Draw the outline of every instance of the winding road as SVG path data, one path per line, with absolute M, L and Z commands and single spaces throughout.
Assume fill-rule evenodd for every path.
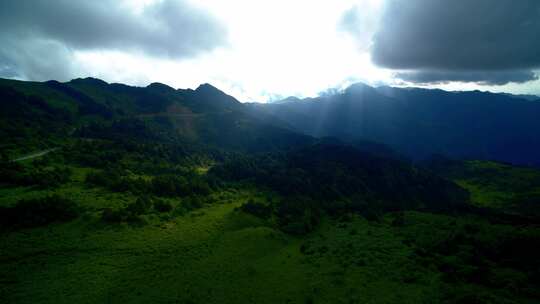
M 28 155 L 27 155 L 11 160 L 12 162 L 16 162 L 31 159 L 43 156 L 49 153 L 57 150 L 61 148 L 57 147 L 55 148 L 53 148 L 44 150 L 37 152 L 32 153 Z

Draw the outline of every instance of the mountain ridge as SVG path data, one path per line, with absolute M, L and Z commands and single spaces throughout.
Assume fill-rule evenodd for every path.
M 46 138 L 48 130 L 65 133 L 94 124 L 112 125 L 113 120 L 127 123 L 126 117 L 144 121 L 140 126 L 151 125 L 168 138 L 205 142 L 218 146 L 262 150 L 276 142 L 281 147 L 312 142 L 317 138 L 334 137 L 344 142 L 353 143 L 365 141 L 381 143 L 414 160 L 426 159 L 435 154 L 443 154 L 452 158 L 495 160 L 521 165 L 540 166 L 540 135 L 534 131 L 540 129 L 540 103 L 511 95 L 478 91 L 450 92 L 438 89 L 379 87 L 375 88 L 362 83 L 352 85 L 341 92 L 320 97 L 302 99 L 289 97 L 280 102 L 267 104 L 243 103 L 208 83 L 203 83 L 195 89 L 176 89 L 161 83 L 152 83 L 144 87 L 129 86 L 88 77 L 64 82 L 53 81 L 35 82 L 1 79 L 0 84 L 5 99 L 12 99 L 12 104 L 6 101 L 2 103 L 5 122 L 14 121 L 18 127 L 5 126 L 3 134 L 5 144 L 21 145 L 29 135 L 23 135 L 22 128 L 29 134 L 39 133 L 41 138 Z M 35 122 L 16 111 L 17 107 L 21 108 L 30 107 Z M 20 126 L 35 126 L 34 131 Z M 283 142 L 281 136 L 290 138 Z
M 362 84 L 354 84 L 340 93 L 301 100 L 266 104 L 250 104 L 251 110 L 256 113 L 272 114 L 290 124 L 296 130 L 315 137 L 335 136 L 345 141 L 369 140 L 386 144 L 413 159 L 425 159 L 434 154 L 443 154 L 455 158 L 474 158 L 509 162 L 520 165 L 540 166 L 540 136 L 535 130 L 540 130 L 540 123 L 537 119 L 540 115 L 540 103 L 533 101 L 505 94 L 475 91 L 453 92 L 435 89 L 382 87 L 375 88 Z
M 209 84 L 203 84 L 195 90 L 187 89 L 176 89 L 160 83 L 153 83 L 145 87 L 137 87 L 114 83 L 110 84 L 95 78 L 81 78 L 65 82 L 52 81 L 42 82 L 29 82 L 0 79 L 0 106 L 2 110 L 2 121 L 7 125 L 2 130 L 2 144 L 16 148 L 30 145 L 39 146 L 47 146 L 52 141 L 60 141 L 72 134 L 83 134 L 88 137 L 118 138 L 127 137 L 122 132 L 134 132 L 148 139 L 153 136 L 155 140 L 175 141 L 179 140 L 215 146 L 219 148 L 238 150 L 263 151 L 276 147 L 281 149 L 312 141 L 310 137 L 288 130 L 286 126 L 269 125 L 268 119 L 261 119 L 252 116 L 238 100 Z M 34 113 L 29 117 L 15 109 L 28 108 L 27 113 Z

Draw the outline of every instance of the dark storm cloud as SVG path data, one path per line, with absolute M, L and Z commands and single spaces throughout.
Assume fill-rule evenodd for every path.
M 66 80 L 76 77 L 76 67 L 74 67 L 72 57 L 72 52 L 62 44 L 54 41 L 41 39 L 20 39 L 0 34 L 0 77 L 9 78 L 18 78 L 30 80 L 47 80 L 51 79 Z
M 148 6 L 141 14 L 137 14 L 126 8 L 120 1 L 106 0 L 93 1 L 67 0 L 4 0 L 0 5 L 0 24 L 4 31 L 15 33 L 23 37 L 34 36 L 60 41 L 70 47 L 78 49 L 134 49 L 153 54 L 174 57 L 181 57 L 190 56 L 204 50 L 210 50 L 225 42 L 225 31 L 215 19 L 205 11 L 195 7 L 182 0 L 162 0 Z
M 372 52 L 373 61 L 380 66 L 400 70 L 416 70 L 413 74 L 399 74 L 412 80 L 416 78 L 426 81 L 432 78 L 436 81 L 459 80 L 501 84 L 510 81 L 522 82 L 532 75 L 529 71 L 540 66 L 540 4 L 538 0 L 421 0 L 410 0 L 404 1 L 388 0 L 378 31 L 374 36 Z M 501 78 L 508 75 L 507 81 Z
M 454 81 L 459 82 L 475 82 L 484 85 L 504 85 L 512 82 L 515 83 L 523 83 L 534 80 L 538 80 L 538 75 L 531 71 L 525 70 L 510 70 L 508 71 L 428 71 L 402 72 L 395 73 L 395 77 L 399 78 L 405 81 L 422 84 L 435 83 L 446 83 Z
M 41 73 L 48 74 L 47 68 L 50 64 L 31 62 L 33 58 L 45 61 L 53 61 L 62 57 L 67 61 L 71 52 L 75 50 L 116 50 L 143 53 L 150 56 L 173 58 L 187 58 L 202 52 L 211 50 L 226 43 L 226 32 L 223 26 L 212 16 L 204 10 L 196 7 L 184 0 L 161 0 L 149 5 L 140 13 L 136 13 L 124 5 L 122 1 L 104 0 L 95 1 L 77 0 L 0 0 L 0 26 L 3 30 L 0 34 L 0 59 L 7 62 L 6 66 L 16 66 L 12 69 L 18 70 L 29 78 Z M 69 74 L 69 65 L 64 71 Z
M 15 65 L 11 62 L 9 58 L 4 57 L 0 50 L 0 77 L 5 78 L 13 78 L 18 76 L 18 74 L 15 68 Z
M 540 4 L 539 0 L 451 0 L 414 0 L 400 1 L 390 0 L 382 21 L 382 25 L 374 40 L 373 57 L 375 62 L 385 67 L 400 69 L 423 68 L 456 69 L 505 69 L 528 68 L 540 65 Z

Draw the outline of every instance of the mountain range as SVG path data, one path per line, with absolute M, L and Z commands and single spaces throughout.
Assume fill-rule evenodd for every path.
M 362 140 L 374 141 L 388 145 L 409 158 L 417 160 L 440 154 L 454 158 L 485 159 L 500 161 L 523 165 L 540 165 L 540 120 L 540 99 L 522 98 L 518 95 L 498 94 L 478 91 L 452 92 L 435 89 L 381 87 L 375 88 L 359 83 L 351 86 L 340 93 L 321 97 L 301 99 L 289 98 L 283 101 L 267 104 L 249 104 L 253 113 L 262 113 L 275 116 L 284 121 L 296 131 L 316 137 L 335 137 L 353 143 Z
M 374 88 L 360 83 L 352 85 L 342 92 L 314 98 L 299 99 L 291 97 L 275 103 L 258 103 L 244 104 L 209 84 L 204 84 L 193 90 L 174 89 L 164 84 L 153 83 L 145 87 L 136 87 L 119 84 L 109 84 L 99 79 L 85 78 L 62 83 L 56 81 L 30 82 L 0 79 L 0 98 L 2 147 L 8 150 L 55 138 L 61 138 L 68 134 L 90 138 L 123 138 L 126 133 L 152 140 L 197 143 L 223 149 L 237 151 L 262 152 L 289 148 L 315 142 L 319 138 L 340 141 L 385 154 L 398 154 L 413 160 L 427 159 L 435 155 L 444 155 L 451 158 L 493 160 L 522 165 L 540 166 L 540 101 L 513 95 L 475 91 L 463 92 L 450 92 L 432 89 L 381 87 Z
M 176 90 L 163 84 L 154 83 L 144 87 L 133 87 L 120 84 L 110 84 L 94 78 L 85 78 L 62 83 L 56 81 L 40 82 L 28 82 L 9 80 L 0 80 L 0 132 L 3 147 L 8 150 L 26 146 L 51 145 L 54 139 L 61 140 L 69 136 L 92 138 L 130 138 L 135 137 L 162 142 L 184 142 L 188 144 L 201 144 L 234 151 L 269 151 L 307 143 L 313 140 L 310 137 L 290 131 L 283 127 L 267 123 L 263 113 L 256 118 L 247 111 L 246 106 L 227 94 L 208 84 L 203 84 L 195 90 Z

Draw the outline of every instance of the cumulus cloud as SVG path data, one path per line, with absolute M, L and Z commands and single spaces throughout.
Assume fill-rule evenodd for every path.
M 179 59 L 192 57 L 202 52 L 209 51 L 226 43 L 226 31 L 219 21 L 206 11 L 191 4 L 184 0 L 162 0 L 151 3 L 138 12 L 127 6 L 124 2 L 112 0 L 89 1 L 81 0 L 5 0 L 0 2 L 0 60 L 0 73 L 7 74 L 19 73 L 21 77 L 32 79 L 49 79 L 57 76 L 51 72 L 66 76 L 72 73 L 69 63 L 70 57 L 74 51 L 112 50 L 141 53 L 148 56 Z M 50 69 L 54 64 L 59 70 Z
M 540 1 L 534 0 L 473 0 L 410 0 L 404 1 L 388 0 L 377 32 L 374 36 L 373 45 L 371 52 L 373 61 L 378 65 L 387 68 L 399 70 L 413 70 L 413 73 L 398 73 L 403 79 L 420 82 L 462 81 L 471 81 L 489 84 L 504 84 L 510 82 L 523 82 L 536 79 L 532 70 L 540 66 L 540 22 Z

